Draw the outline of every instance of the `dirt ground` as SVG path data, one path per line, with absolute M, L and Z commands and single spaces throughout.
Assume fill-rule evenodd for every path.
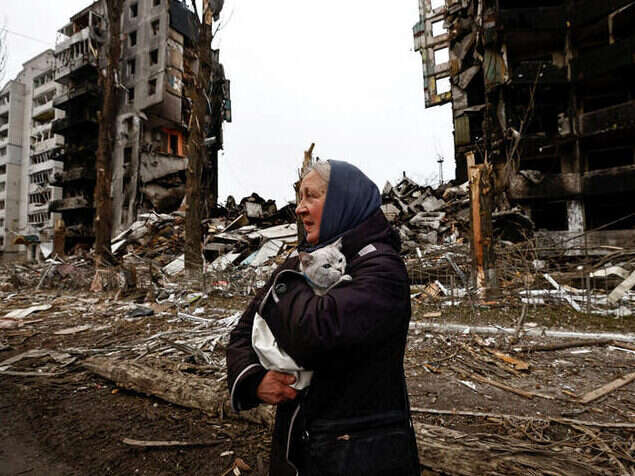
M 473 435 L 490 435 L 524 441 L 544 450 L 556 447 L 575 452 L 584 460 L 603 468 L 603 474 L 635 473 L 635 429 L 591 426 L 594 437 L 569 425 L 546 420 L 568 418 L 597 423 L 635 423 L 635 381 L 585 405 L 577 398 L 635 370 L 635 352 L 626 345 L 599 345 L 515 354 L 506 337 L 433 333 L 412 327 L 405 361 L 414 422 L 444 427 Z M 53 373 L 57 376 L 5 375 L 0 376 L 0 475 L 137 475 L 189 474 L 222 475 L 241 457 L 252 469 L 251 474 L 266 474 L 270 441 L 268 428 L 227 417 L 223 419 L 118 388 L 115 384 L 81 368 L 81 357 L 64 367 L 46 357 L 24 359 L 12 365 L 11 371 Z M 50 349 L 75 355 L 71 349 L 113 349 L 163 331 L 191 328 L 191 323 L 169 319 L 176 313 L 170 305 L 154 306 L 155 315 L 126 318 L 132 307 L 127 303 L 85 293 L 75 294 L 22 292 L 18 294 L 4 292 L 0 294 L 0 315 L 33 304 L 50 303 L 52 308 L 29 316 L 21 327 L 0 330 L 0 362 L 31 349 Z M 563 308 L 531 308 L 525 322 L 533 326 L 582 331 L 635 333 L 635 319 L 588 318 Z M 484 309 L 477 316 L 464 309 L 445 309 L 436 317 L 437 310 L 413 301 L 414 320 L 513 326 L 520 309 L 502 306 Z M 199 316 L 227 315 L 246 306 L 246 298 L 208 297 L 197 301 L 184 311 L 193 313 L 196 306 L 205 310 Z M 206 446 L 182 448 L 140 449 L 125 445 L 122 439 L 209 442 Z M 529 365 L 528 371 L 500 360 L 492 352 L 495 348 Z M 521 338 L 519 345 L 557 342 L 546 338 Z M 69 334 L 54 334 L 59 331 L 88 323 L 89 329 Z M 500 416 L 473 416 L 457 414 L 468 412 L 490 413 Z M 517 421 L 503 415 L 513 415 L 536 418 Z M 424 469 L 425 474 L 442 474 L 438 470 Z M 505 385 L 507 389 L 494 386 L 491 381 Z

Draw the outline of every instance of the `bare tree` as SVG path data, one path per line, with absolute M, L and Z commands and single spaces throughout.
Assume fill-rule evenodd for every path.
M 203 190 L 202 184 L 207 152 L 204 142 L 207 119 L 208 102 L 207 93 L 210 89 L 211 70 L 212 12 L 209 0 L 203 0 L 203 14 L 202 19 L 199 23 L 199 33 L 196 48 L 196 55 L 199 65 L 197 73 L 186 79 L 186 94 L 192 103 L 192 107 L 188 132 L 187 144 L 188 166 L 186 174 L 186 209 L 185 232 L 185 267 L 188 274 L 192 279 L 201 276 L 203 263 L 202 256 L 201 201 Z M 193 5 L 197 19 L 201 18 L 194 0 Z
M 117 86 L 118 67 L 121 55 L 121 18 L 123 10 L 124 0 L 106 0 L 106 5 L 109 28 L 109 33 L 107 63 L 105 73 L 100 72 L 99 77 L 100 90 L 103 91 L 103 104 L 99 116 L 99 128 L 96 170 L 95 202 L 96 206 L 95 227 L 95 253 L 97 264 L 104 264 L 112 254 L 110 246 L 113 222 L 111 189 L 112 179 L 112 163 L 113 147 L 116 136 L 116 120 L 118 109 L 118 102 L 119 90 Z

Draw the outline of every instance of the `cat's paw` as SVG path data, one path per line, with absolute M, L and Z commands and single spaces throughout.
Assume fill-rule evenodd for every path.
M 340 279 L 340 281 L 352 281 L 353 278 L 349 275 L 348 274 L 344 274 Z

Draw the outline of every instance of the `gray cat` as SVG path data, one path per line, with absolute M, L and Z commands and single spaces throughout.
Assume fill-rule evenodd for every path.
M 345 274 L 346 263 L 346 259 L 341 251 L 342 247 L 341 238 L 332 244 L 325 246 L 310 253 L 302 252 L 299 253 L 300 265 L 300 270 L 304 275 L 307 282 L 312 288 L 315 294 L 321 296 L 325 295 L 330 289 L 342 282 L 352 280 L 351 276 Z
M 256 353 L 262 366 L 266 369 L 290 374 L 296 376 L 296 381 L 291 387 L 300 390 L 309 386 L 314 372 L 305 369 L 300 366 L 280 347 L 266 322 L 261 316 L 262 308 L 271 293 L 274 302 L 279 302 L 275 290 L 275 282 L 261 304 L 259 311 L 255 314 L 252 329 L 252 347 Z M 332 288 L 342 282 L 352 280 L 351 276 L 345 274 L 346 260 L 341 251 L 341 239 L 336 242 L 309 253 L 299 252 L 300 270 L 316 295 L 323 296 Z M 299 274 L 294 270 L 281 271 L 279 276 L 285 273 Z

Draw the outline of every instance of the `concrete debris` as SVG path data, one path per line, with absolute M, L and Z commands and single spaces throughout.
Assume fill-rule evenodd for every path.
M 417 246 L 425 248 L 431 246 L 467 242 L 470 226 L 469 189 L 468 182 L 457 186 L 443 185 L 435 189 L 428 186 L 422 186 L 404 175 L 400 182 L 394 187 L 388 182 L 384 188 L 382 199 L 383 203 L 382 208 L 388 219 L 398 227 L 406 252 L 413 252 Z M 519 208 L 493 214 L 494 231 L 496 238 L 514 243 L 527 240 L 533 236 L 534 224 Z

